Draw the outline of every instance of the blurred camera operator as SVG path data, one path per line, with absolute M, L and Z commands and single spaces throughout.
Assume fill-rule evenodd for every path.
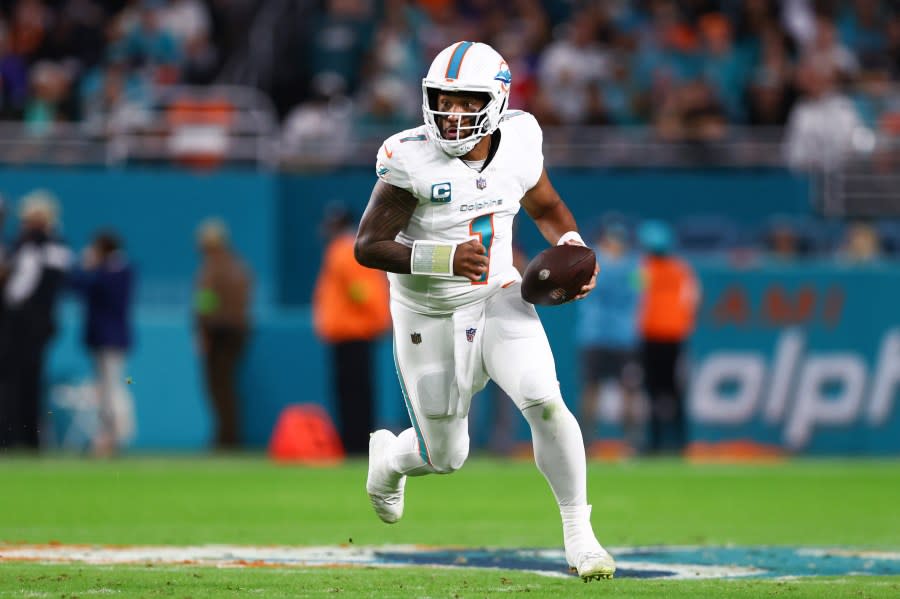
M 3 318 L 0 322 L 0 396 L 3 410 L 0 414 L 0 447 L 35 449 L 39 447 L 39 418 L 41 407 L 41 381 L 46 347 L 56 332 L 54 308 L 71 260 L 71 251 L 56 234 L 59 212 L 57 200 L 51 193 L 37 189 L 23 198 L 20 211 L 20 232 L 7 261 L 8 272 L 2 294 Z

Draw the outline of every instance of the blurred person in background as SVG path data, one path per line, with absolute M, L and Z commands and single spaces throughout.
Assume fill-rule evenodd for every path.
M 734 45 L 733 26 L 724 14 L 710 13 L 699 18 L 697 28 L 702 45 L 702 69 L 704 78 L 711 86 L 722 105 L 730 121 L 734 122 L 744 120 L 745 114 L 742 96 L 748 76 L 748 66 L 747 61 Z
M 837 258 L 842 264 L 859 266 L 877 262 L 881 256 L 881 243 L 879 234 L 876 228 L 868 222 L 858 221 L 849 224 L 842 242 L 838 250 Z
M 151 121 L 149 82 L 135 69 L 131 67 L 124 53 L 120 50 L 111 49 L 107 56 L 106 63 L 89 71 L 82 77 L 79 90 L 81 106 L 81 127 L 88 133 L 98 137 L 112 136 L 146 127 Z
M 132 64 L 140 66 L 155 84 L 165 85 L 177 82 L 179 75 L 179 63 L 183 56 L 183 49 L 178 39 L 163 20 L 164 1 L 160 0 L 140 0 L 137 4 L 137 19 L 127 24 L 122 38 L 114 44 L 113 49 L 124 54 Z
M 106 457 L 116 454 L 133 432 L 133 408 L 130 395 L 125 387 L 126 378 L 124 372 L 126 357 L 132 343 L 131 307 L 133 297 L 134 271 L 123 249 L 119 237 L 111 231 L 101 231 L 96 234 L 91 244 L 83 251 L 81 265 L 71 273 L 68 285 L 84 299 L 84 324 L 83 341 L 93 360 L 98 406 L 99 428 L 93 440 L 93 453 L 98 457 Z
M 51 27 L 40 51 L 41 57 L 65 63 L 73 74 L 77 74 L 99 63 L 102 59 L 106 42 L 106 14 L 104 8 L 100 6 L 100 0 L 56 0 L 51 3 L 51 8 L 55 13 L 50 17 Z M 111 3 L 107 2 L 107 7 L 111 7 Z
M 887 45 L 886 56 L 888 59 L 891 77 L 896 80 L 900 78 L 900 11 L 896 11 L 887 23 Z
M 329 162 L 340 162 L 352 146 L 351 128 L 353 124 L 354 105 L 351 99 L 346 95 L 344 82 L 341 78 L 326 74 L 316 75 L 312 82 L 313 94 L 308 100 L 295 107 L 287 114 L 282 127 L 282 144 L 289 156 L 301 156 L 307 160 Z
M 846 43 L 847 47 L 858 59 L 862 70 L 866 70 L 874 64 L 881 64 L 887 50 L 887 29 L 884 24 L 890 17 L 892 12 L 896 12 L 897 2 L 885 2 L 881 0 L 852 0 L 848 2 L 843 2 L 837 14 L 837 29 L 841 40 Z M 895 6 L 889 8 L 890 3 Z
M 801 248 L 797 232 L 791 224 L 787 222 L 775 222 L 769 228 L 765 235 L 764 243 L 769 257 L 779 262 L 789 262 L 795 260 L 799 257 Z
M 9 10 L 10 23 L 9 28 L 13 51 L 29 63 L 39 57 L 42 50 L 46 43 L 54 18 L 52 11 L 43 0 L 18 0 Z
M 0 16 L 0 114 L 4 119 L 19 118 L 23 112 L 28 93 L 28 76 L 26 63 L 16 54 L 12 50 L 12 43 L 9 30 L 4 20 Z
M 815 34 L 812 40 L 801 48 L 801 62 L 811 64 L 820 71 L 833 73 L 839 83 L 851 80 L 859 73 L 860 65 L 857 57 L 840 39 L 837 28 L 833 20 L 827 15 L 821 14 L 816 17 L 815 24 Z
M 791 38 L 794 44 L 800 47 L 810 45 L 816 37 L 816 0 L 780 0 L 781 8 L 780 19 L 781 25 Z
M 541 56 L 538 68 L 538 79 L 552 112 L 562 124 L 594 124 L 605 121 L 605 115 L 598 104 L 597 85 L 611 75 L 611 57 L 607 47 L 599 43 L 597 38 L 598 20 L 598 8 L 585 8 L 561 28 L 563 35 L 545 48 Z
M 226 224 L 220 219 L 213 218 L 202 222 L 197 231 L 197 243 L 202 256 L 202 262 L 197 277 L 194 307 L 195 317 L 196 345 L 202 359 L 207 389 L 213 412 L 215 430 L 213 446 L 217 449 L 232 449 L 238 447 L 240 439 L 238 412 L 237 376 L 250 328 L 249 315 L 252 287 L 252 279 L 248 268 L 232 249 Z
M 365 0 L 327 0 L 316 20 L 312 38 L 309 42 L 311 46 L 311 60 L 314 78 L 326 77 L 335 80 L 341 89 L 351 95 L 357 91 L 360 81 L 359 65 L 363 64 L 366 53 L 372 47 L 377 21 L 372 3 Z
M 408 94 L 404 93 L 409 87 L 399 80 L 386 77 L 373 80 L 370 86 L 363 95 L 364 100 L 360 110 L 354 115 L 355 119 L 354 130 L 363 135 L 379 134 L 408 126 L 411 122 L 410 113 L 404 109 L 404 105 L 409 103 Z
M 211 31 L 211 16 L 206 3 L 202 0 L 168 0 L 159 3 L 159 13 L 158 17 L 160 28 L 170 33 L 182 47 L 209 36 Z
M 645 389 L 650 403 L 649 428 L 646 449 L 652 455 L 670 451 L 677 454 L 684 450 L 687 440 L 684 371 L 685 344 L 694 330 L 696 315 L 700 300 L 700 287 L 690 264 L 673 254 L 673 234 L 668 225 L 658 221 L 647 221 L 641 225 L 638 238 L 646 254 L 642 265 L 646 284 L 640 313 L 641 355 Z
M 667 94 L 665 102 L 658 108 L 654 125 L 658 136 L 664 141 L 679 142 L 694 142 L 690 149 L 695 152 L 703 148 L 704 143 L 723 139 L 727 132 L 727 122 L 725 112 L 712 87 L 701 78 L 684 83 Z M 702 158 L 704 154 L 697 154 L 697 158 Z
M 313 321 L 317 335 L 331 349 L 332 382 L 339 422 L 338 427 L 345 450 L 350 455 L 364 455 L 368 452 L 369 434 L 375 424 L 375 387 L 373 362 L 375 343 L 390 327 L 390 317 L 387 278 L 382 271 L 366 268 L 359 264 L 354 256 L 355 220 L 347 208 L 340 203 L 327 207 L 321 229 L 328 241 L 313 295 Z
M 748 113 L 750 125 L 773 126 L 782 126 L 786 123 L 793 98 L 793 69 L 784 35 L 776 27 L 770 27 L 763 30 L 759 39 L 760 47 L 760 61 L 756 66 L 747 89 Z
M 790 113 L 784 140 L 784 152 L 788 164 L 792 169 L 805 170 L 820 169 L 830 171 L 842 167 L 857 150 L 865 148 L 872 134 L 864 125 L 853 103 L 838 90 L 835 70 L 820 63 L 807 61 L 799 64 L 796 74 L 797 86 L 803 93 L 803 98 L 795 104 Z
M 56 123 L 64 121 L 70 121 L 74 119 L 75 107 L 69 94 L 71 87 L 71 74 L 62 64 L 49 61 L 40 61 L 31 68 L 29 72 L 30 97 L 25 107 L 23 118 L 28 133 L 33 136 L 40 137 L 51 133 Z
M 0 425 L 0 447 L 39 449 L 39 440 L 43 370 L 47 345 L 56 333 L 55 306 L 71 262 L 71 251 L 57 234 L 59 210 L 57 199 L 47 190 L 35 190 L 22 199 L 20 211 L 20 232 L 7 261 L 8 267 L 2 298 L 4 315 L 0 327 L 0 401 L 3 407 Z
M 576 341 L 579 347 L 582 390 L 581 399 L 581 424 L 586 446 L 590 447 L 596 432 L 599 404 L 599 394 L 604 384 L 613 381 L 621 398 L 621 411 L 623 435 L 628 451 L 638 447 L 639 438 L 637 404 L 641 381 L 641 372 L 638 354 L 638 317 L 643 283 L 639 256 L 630 250 L 626 226 L 618 222 L 610 222 L 600 229 L 595 245 L 601 274 L 598 278 L 596 291 L 576 304 Z
M 5 220 L 7 207 L 6 198 L 0 193 L 0 335 L 3 331 L 3 320 L 5 308 L 5 302 L 2 301 L 3 291 L 9 272 L 9 250 L 6 243 L 5 228 Z M 0 397 L 0 414 L 2 414 L 4 409 L 4 403 L 2 397 Z M 3 345 L 2 339 L 0 339 L 0 349 Z M 1 421 L 3 416 L 0 416 Z
M 367 76 L 359 95 L 364 99 L 368 94 L 366 88 L 378 88 L 381 81 L 387 82 L 405 91 L 417 83 L 419 75 L 423 67 L 420 34 L 417 30 L 417 26 L 422 20 L 422 14 L 407 3 L 394 0 L 385 3 L 384 16 L 376 31 L 373 45 L 363 69 Z M 405 116 L 409 125 L 417 114 L 419 106 L 415 98 L 403 92 L 390 99 L 393 105 L 392 111 Z
M 212 83 L 219 65 L 220 54 L 211 39 L 211 28 L 212 18 L 206 4 L 201 0 L 167 0 L 166 4 L 160 8 L 160 27 L 172 35 L 181 49 L 181 80 L 187 84 L 203 85 Z
M 4 195 L 0 192 L 0 289 L 2 289 L 3 275 L 6 256 L 5 228 L 5 221 L 7 206 L 6 199 Z

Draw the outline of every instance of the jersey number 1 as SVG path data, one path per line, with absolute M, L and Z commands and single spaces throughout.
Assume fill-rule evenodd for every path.
M 470 234 L 477 236 L 480 242 L 486 249 L 486 254 L 488 258 L 488 270 L 477 280 L 472 282 L 472 284 L 486 284 L 488 279 L 488 274 L 490 266 L 490 262 L 491 248 L 494 236 L 493 213 L 477 217 L 470 222 Z

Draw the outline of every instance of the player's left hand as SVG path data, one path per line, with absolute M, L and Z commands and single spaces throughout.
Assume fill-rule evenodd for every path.
M 595 262 L 595 267 L 593 275 L 589 282 L 583 286 L 580 293 L 572 299 L 574 300 L 580 300 L 587 296 L 596 286 L 596 279 L 599 272 L 599 264 Z M 564 243 L 568 245 L 585 245 L 571 238 Z

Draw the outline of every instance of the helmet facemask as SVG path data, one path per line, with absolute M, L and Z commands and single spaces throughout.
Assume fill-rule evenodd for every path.
M 459 157 L 469 153 L 481 139 L 493 132 L 499 124 L 500 116 L 505 108 L 506 98 L 499 100 L 486 90 L 468 89 L 442 89 L 423 83 L 423 110 L 425 122 L 434 139 L 448 155 Z M 437 110 L 437 98 L 440 93 L 482 96 L 485 101 L 484 107 L 479 112 L 444 112 Z M 441 121 L 448 118 L 456 119 L 455 134 L 449 138 L 445 137 Z

